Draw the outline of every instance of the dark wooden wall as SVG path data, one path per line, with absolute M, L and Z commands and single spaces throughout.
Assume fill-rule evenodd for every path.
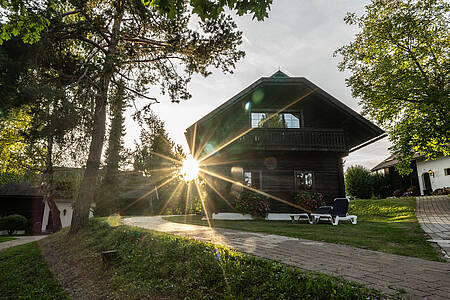
M 294 152 L 290 151 L 282 152 L 277 151 L 271 152 L 264 151 L 247 154 L 242 154 L 239 160 L 237 158 L 235 163 L 231 163 L 226 165 L 214 166 L 209 167 L 209 170 L 236 181 L 242 182 L 242 175 L 236 175 L 231 172 L 232 167 L 238 167 L 242 170 L 260 170 L 262 174 L 262 185 L 261 190 L 289 202 L 293 202 L 296 194 L 294 170 L 313 172 L 313 186 L 311 192 L 319 192 L 323 194 L 327 202 L 331 203 L 334 198 L 345 196 L 341 154 L 330 152 Z M 208 205 L 210 210 L 214 212 L 231 212 L 234 210 L 210 188 L 208 191 Z M 230 193 L 234 190 L 240 190 L 224 180 L 209 178 L 210 181 L 214 180 L 215 188 L 233 205 L 233 197 Z M 286 213 L 300 211 L 295 208 L 274 199 L 270 199 L 270 204 L 271 212 Z M 270 164 L 266 161 L 270 157 Z
M 0 195 L 0 217 L 15 214 L 19 214 L 27 218 L 30 224 L 30 229 L 33 234 L 40 234 L 41 232 L 42 219 L 44 210 L 44 205 L 42 196 L 16 196 Z

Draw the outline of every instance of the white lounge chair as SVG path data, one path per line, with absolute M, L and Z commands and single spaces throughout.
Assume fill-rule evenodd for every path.
M 325 219 L 330 221 L 332 225 L 338 225 L 339 221 L 346 220 L 350 221 L 353 224 L 357 224 L 357 215 L 348 215 L 349 199 L 347 198 L 335 198 L 332 206 L 319 207 L 315 214 L 311 214 L 314 223 L 318 223 L 321 219 Z
M 299 214 L 294 214 L 290 215 L 290 217 L 292 221 L 292 223 L 297 223 L 301 220 L 305 220 L 309 222 L 308 223 L 312 224 L 312 222 L 308 214 L 306 213 L 301 213 Z

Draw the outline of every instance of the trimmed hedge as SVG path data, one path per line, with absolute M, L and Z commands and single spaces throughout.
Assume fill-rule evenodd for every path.
M 28 225 L 28 220 L 24 216 L 16 214 L 12 215 L 10 215 L 0 219 L 0 231 L 5 230 L 7 231 L 9 235 L 13 235 L 16 231 L 22 230 L 26 230 Z
M 119 261 L 114 263 L 111 282 L 121 282 L 124 288 L 128 283 L 132 283 L 140 289 L 148 290 L 154 293 L 192 299 L 326 299 L 375 299 L 380 297 L 378 292 L 365 288 L 360 285 L 329 276 L 310 273 L 275 262 L 252 256 L 219 246 L 181 237 L 126 226 L 110 227 L 105 223 L 94 219 L 81 233 L 96 242 L 98 248 L 102 250 L 109 250 L 114 249 L 118 251 Z

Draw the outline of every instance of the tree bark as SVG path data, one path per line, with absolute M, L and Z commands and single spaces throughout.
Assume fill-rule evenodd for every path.
M 119 6 L 117 10 L 117 14 L 114 20 L 110 42 L 103 69 L 103 75 L 100 80 L 100 89 L 95 98 L 94 120 L 92 137 L 90 147 L 86 168 L 77 199 L 73 208 L 74 209 L 72 219 L 70 231 L 71 234 L 77 233 L 80 229 L 88 223 L 90 208 L 94 198 L 104 140 L 105 131 L 106 111 L 108 91 L 111 80 L 114 70 L 114 57 L 118 42 L 117 38 L 119 33 L 123 15 L 122 8 Z
M 53 137 L 51 134 L 47 139 L 46 167 L 44 197 L 44 201 L 48 204 L 52 217 L 53 231 L 56 232 L 62 229 L 62 225 L 60 217 L 60 211 L 57 206 L 54 200 L 55 187 L 54 184 L 54 173 L 52 157 L 53 153 Z
M 120 156 L 120 152 L 122 148 L 123 125 L 124 121 L 123 115 L 124 105 L 124 91 L 123 86 L 119 83 L 117 90 L 117 94 L 112 98 L 111 105 L 112 118 L 110 128 L 106 161 L 106 169 L 105 176 L 102 182 L 100 190 L 100 194 L 97 198 L 96 209 L 96 213 L 100 216 L 106 216 L 119 211 L 119 206 L 117 202 L 118 186 L 119 184 L 118 179 L 118 175 Z

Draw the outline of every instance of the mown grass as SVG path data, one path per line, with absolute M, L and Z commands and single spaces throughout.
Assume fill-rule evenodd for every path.
M 293 224 L 288 221 L 265 221 L 261 220 L 245 221 L 233 221 L 211 220 L 211 226 L 217 227 L 267 233 L 347 245 L 384 252 L 438 261 L 443 261 L 438 251 L 428 242 L 425 234 L 418 223 L 415 213 L 415 198 L 402 198 L 398 199 L 368 200 L 355 200 L 350 203 L 349 213 L 358 215 L 358 224 L 352 225 L 345 221 L 341 221 L 338 226 L 333 226 L 329 223 L 323 223 L 311 225 L 303 223 Z M 207 221 L 202 221 L 200 216 L 178 216 L 174 217 L 164 217 L 169 221 L 199 225 L 208 226 Z
M 67 294 L 53 275 L 43 258 L 37 243 L 31 243 L 10 248 L 0 252 L 0 299 L 70 299 Z
M 181 237 L 125 226 L 111 227 L 101 220 L 91 220 L 90 224 L 75 236 L 67 236 L 66 230 L 51 236 L 45 241 L 52 244 L 53 252 L 63 257 L 68 265 L 77 266 L 78 277 L 86 281 L 97 282 L 102 285 L 102 290 L 108 292 L 100 296 L 105 298 L 124 299 L 172 298 L 199 299 L 373 299 L 381 297 L 378 292 L 364 288 L 360 285 L 325 275 L 309 273 L 275 262 L 247 255 L 219 246 Z M 118 260 L 109 264 L 99 263 L 101 250 L 118 250 Z M 82 260 L 83 266 L 79 265 Z
M 5 242 L 10 241 L 15 239 L 15 238 L 7 236 L 0 236 L 0 243 L 3 242 Z

